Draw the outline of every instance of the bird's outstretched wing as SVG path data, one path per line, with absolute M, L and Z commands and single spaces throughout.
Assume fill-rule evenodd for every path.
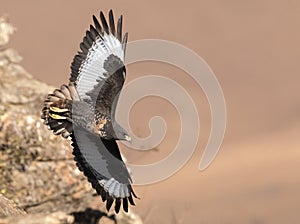
M 124 63 L 128 32 L 122 37 L 122 16 L 118 19 L 116 27 L 112 10 L 109 10 L 109 20 L 107 21 L 102 11 L 100 14 L 100 24 L 95 16 L 93 16 L 94 26 L 90 24 L 90 28 L 87 32 L 80 46 L 81 51 L 75 56 L 71 65 L 72 74 L 71 72 L 70 82 L 74 82 L 79 95 L 82 100 L 89 101 L 95 103 L 96 109 L 101 113 L 109 115 L 114 114 L 115 109 L 119 93 L 124 83 L 126 74 Z
M 74 127 L 74 131 L 71 135 L 74 158 L 78 167 L 84 174 L 97 192 L 101 196 L 103 201 L 106 201 L 106 207 L 108 211 L 115 200 L 115 210 L 118 214 L 122 203 L 124 211 L 128 212 L 128 200 L 131 205 L 134 205 L 133 197 L 136 197 L 131 185 L 131 177 L 121 157 L 117 143 L 113 140 L 107 140 L 101 139 L 96 135 L 78 127 Z

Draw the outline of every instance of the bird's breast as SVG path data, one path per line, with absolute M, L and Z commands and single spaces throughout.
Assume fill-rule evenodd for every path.
M 100 135 L 101 138 L 106 138 L 108 137 L 108 133 L 107 132 L 110 121 L 109 117 L 103 115 L 99 113 L 96 113 L 95 116 L 95 121 L 94 132 Z

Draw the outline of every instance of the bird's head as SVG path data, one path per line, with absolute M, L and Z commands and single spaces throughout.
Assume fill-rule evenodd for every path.
M 130 142 L 131 142 L 131 138 L 127 131 L 123 128 L 117 123 L 115 122 L 113 125 L 113 138 L 117 140 L 124 140 Z

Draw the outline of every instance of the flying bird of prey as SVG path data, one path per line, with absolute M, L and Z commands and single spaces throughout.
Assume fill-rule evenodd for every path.
M 47 126 L 52 130 L 54 134 L 63 136 L 65 138 L 70 138 L 72 142 L 74 159 L 79 170 L 83 172 L 92 186 L 102 198 L 103 202 L 106 202 L 106 207 L 108 212 L 115 201 L 115 211 L 118 213 L 122 204 L 124 211 L 128 212 L 128 202 L 132 205 L 134 205 L 133 197 L 137 198 L 131 185 L 132 181 L 129 173 L 122 159 L 116 140 L 123 140 L 130 141 L 130 137 L 127 133 L 115 120 L 115 112 L 118 99 L 126 77 L 126 71 L 124 62 L 128 33 L 122 36 L 122 15 L 115 24 L 112 10 L 110 10 L 108 21 L 102 12 L 100 12 L 100 23 L 94 15 L 93 18 L 94 25 L 90 25 L 90 29 L 86 33 L 80 46 L 81 51 L 75 56 L 71 65 L 71 75 L 68 85 L 63 85 L 48 96 L 44 103 L 44 107 L 42 111 L 42 118 Z

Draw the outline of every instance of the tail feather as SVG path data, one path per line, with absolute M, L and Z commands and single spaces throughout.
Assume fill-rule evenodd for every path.
M 73 131 L 72 122 L 72 101 L 80 99 L 73 83 L 68 84 L 70 85 L 62 85 L 60 89 L 56 89 L 53 93 L 48 95 L 46 100 L 44 101 L 44 105 L 41 117 L 44 121 L 44 125 L 45 123 L 51 131 L 52 130 L 54 134 L 63 136 L 64 138 L 68 138 Z
M 54 92 L 54 95 L 57 97 L 61 99 L 66 99 L 65 95 L 64 95 L 60 89 L 56 89 Z
M 71 100 L 72 100 L 72 97 L 69 89 L 68 86 L 64 85 L 61 86 L 61 91 L 64 95 L 66 98 L 66 99 Z

